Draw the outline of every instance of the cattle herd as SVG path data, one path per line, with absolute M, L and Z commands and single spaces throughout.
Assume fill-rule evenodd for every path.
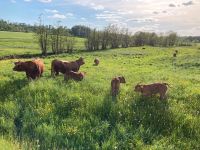
M 80 58 L 74 61 L 66 61 L 58 60 L 56 59 L 52 61 L 51 66 L 51 76 L 54 77 L 58 75 L 60 73 L 64 74 L 64 80 L 72 79 L 77 81 L 81 81 L 85 76 L 86 72 L 79 72 L 80 67 L 85 64 L 84 60 L 81 56 Z M 44 71 L 44 64 L 42 60 L 40 59 L 35 59 L 31 61 L 24 61 L 26 62 L 19 61 L 14 63 L 15 65 L 13 69 L 15 71 L 25 72 L 27 77 L 29 80 L 34 79 L 41 77 Z M 161 100 L 166 98 L 166 93 L 169 85 L 166 83 L 154 83 L 152 84 L 146 85 L 138 84 L 134 87 L 134 91 L 139 92 L 144 96 L 147 97 L 157 94 L 159 94 Z M 120 83 L 126 83 L 126 79 L 122 76 L 118 76 L 120 77 L 114 77 L 111 81 L 111 94 L 114 98 L 119 93 Z M 94 58 L 94 66 L 98 66 L 100 62 L 98 58 Z

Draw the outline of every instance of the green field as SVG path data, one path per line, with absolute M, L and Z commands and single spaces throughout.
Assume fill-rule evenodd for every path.
M 75 60 L 81 56 L 77 53 L 71 55 L 65 54 L 57 56 L 50 56 L 44 59 L 45 65 L 45 72 L 42 78 L 36 81 L 28 81 L 23 73 L 12 71 L 14 60 L 8 60 L 0 61 L 0 132 L 2 136 L 0 143 L 0 148 L 3 145 L 9 145 L 8 149 L 13 149 L 13 144 L 18 143 L 15 148 L 21 147 L 23 149 L 82 149 L 132 149 L 153 149 L 160 150 L 164 149 L 171 150 L 178 149 L 182 150 L 196 149 L 200 149 L 200 50 L 198 46 L 188 47 L 163 48 L 146 46 L 145 50 L 140 47 L 121 49 L 108 50 L 96 52 L 83 52 L 81 55 L 85 60 L 86 64 L 82 66 L 80 70 L 87 72 L 86 77 L 82 82 L 76 82 L 71 80 L 67 81 L 63 81 L 63 74 L 55 78 L 51 78 L 50 73 L 50 65 L 52 60 L 56 58 L 66 60 Z M 145 98 L 134 92 L 133 87 L 140 82 L 145 84 L 157 82 L 166 82 L 171 84 L 167 94 L 167 100 L 161 102 L 157 96 L 150 98 Z M 120 86 L 120 93 L 115 100 L 110 95 L 110 83 L 112 78 L 123 74 L 127 83 Z M 172 55 L 175 49 L 180 50 L 176 59 L 176 65 L 172 65 L 173 60 Z M 93 61 L 96 57 L 100 59 L 100 66 L 93 66 Z M 12 39 L 11 33 L 4 33 L 9 42 Z M 18 52 L 18 48 L 13 48 L 15 52 Z M 7 54 L 5 49 L 2 55 Z M 25 41 L 24 45 L 29 46 Z M 23 39 L 19 39 L 23 44 Z M 9 55 L 13 51 L 8 51 Z M 8 42 L 7 46 L 12 45 Z M 26 37 L 30 37 L 28 33 Z
M 40 54 L 41 52 L 39 46 L 35 37 L 34 33 L 30 33 L 14 32 L 8 32 L 0 31 L 0 56 L 16 55 L 25 54 Z M 84 46 L 84 39 L 82 38 L 76 38 L 75 50 L 81 50 L 85 49 Z M 50 52 L 49 50 L 48 52 Z

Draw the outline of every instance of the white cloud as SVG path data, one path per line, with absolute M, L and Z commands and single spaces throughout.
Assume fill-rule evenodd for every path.
M 48 16 L 48 18 L 57 19 L 66 19 L 66 16 L 61 14 L 56 13 L 56 14 L 51 15 L 53 16 Z
M 95 4 L 96 3 L 91 3 L 90 6 L 95 10 L 103 10 L 104 8 L 104 6 Z
M 26 2 L 31 2 L 33 0 L 23 0 Z
M 58 13 L 58 10 L 52 9 L 45 9 L 45 12 L 50 13 Z
M 67 13 L 66 16 L 69 17 L 73 17 L 75 15 L 72 13 Z
M 75 0 L 72 2 L 69 0 L 64 0 L 73 3 L 97 11 L 97 13 L 91 15 L 95 16 L 97 22 L 101 22 L 104 26 L 108 23 L 126 23 L 129 28 L 136 31 L 136 29 L 141 30 L 149 30 L 158 32 L 177 31 L 180 35 L 184 35 L 187 33 L 196 34 L 200 34 L 200 30 L 195 29 L 200 23 L 200 17 L 198 16 L 200 8 L 200 1 L 198 0 L 139 0 L 82 0 Z M 191 7 L 185 7 L 189 5 Z

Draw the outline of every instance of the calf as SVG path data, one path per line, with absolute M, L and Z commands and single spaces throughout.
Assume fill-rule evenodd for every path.
M 63 74 L 70 71 L 75 71 L 75 72 L 79 71 L 81 65 L 85 64 L 84 60 L 81 56 L 78 60 L 72 61 L 66 61 L 58 60 L 56 59 L 52 61 L 51 68 L 51 75 L 54 76 L 59 74 L 59 72 L 63 73 Z
M 161 101 L 162 99 L 166 98 L 166 94 L 168 87 L 166 86 L 170 86 L 166 83 L 152 83 L 154 84 L 145 85 L 141 85 L 137 84 L 135 87 L 134 91 L 139 92 L 141 92 L 143 96 L 144 96 L 148 97 L 153 95 L 155 94 L 159 94 L 160 96 Z
M 13 69 L 13 71 L 26 72 L 26 75 L 28 79 L 35 79 L 41 77 L 41 76 L 44 71 L 44 65 L 43 61 L 39 59 L 34 59 L 36 60 L 21 62 L 23 61 L 19 61 L 14 63 L 15 65 Z
M 79 81 L 83 80 L 83 78 L 84 78 L 86 73 L 84 72 L 79 72 L 69 71 L 71 72 L 66 72 L 64 75 L 64 80 L 66 80 L 70 78 L 74 80 Z
M 95 58 L 94 63 L 94 65 L 98 66 L 100 61 L 99 60 L 98 58 Z
M 119 93 L 120 83 L 126 83 L 125 79 L 122 75 L 121 77 L 116 77 L 111 80 L 111 92 L 112 96 L 115 96 Z

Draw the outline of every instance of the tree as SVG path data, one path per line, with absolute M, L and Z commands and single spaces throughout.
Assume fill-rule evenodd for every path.
M 91 30 L 90 28 L 82 25 L 75 25 L 77 26 L 73 26 L 71 29 L 71 34 L 75 36 L 82 37 L 87 37 L 89 34 Z
M 49 32 L 48 28 L 43 25 L 40 25 L 37 30 L 36 32 L 36 36 L 38 40 L 40 48 L 42 52 L 42 55 L 46 55 L 47 53 L 48 40 L 48 36 Z

